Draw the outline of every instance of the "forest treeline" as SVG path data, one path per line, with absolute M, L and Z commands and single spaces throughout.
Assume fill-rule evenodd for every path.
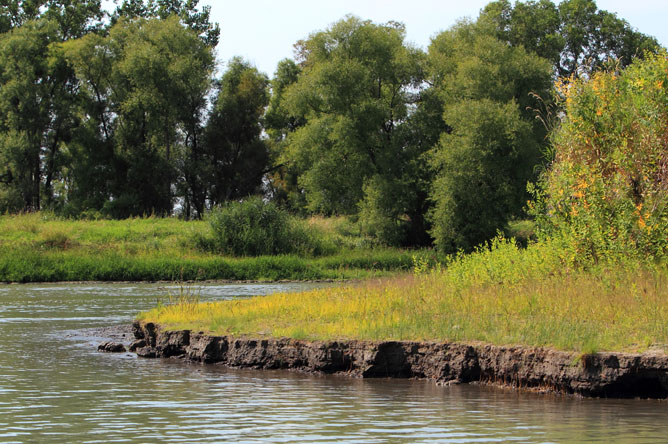
M 635 31 L 626 21 L 598 8 L 593 0 L 536 0 L 512 3 L 506 0 L 490 2 L 475 20 L 462 20 L 434 37 L 426 52 L 408 43 L 402 23 L 377 24 L 351 15 L 295 43 L 294 58 L 281 61 L 271 79 L 241 58 L 231 59 L 218 77 L 214 49 L 219 39 L 219 26 L 211 22 L 209 7 L 197 8 L 197 0 L 124 0 L 111 14 L 102 10 L 100 1 L 72 0 L 23 1 L 9 0 L 0 5 L 0 213 L 51 210 L 64 216 L 121 218 L 152 214 L 199 218 L 215 206 L 259 193 L 295 213 L 340 214 L 355 217 L 364 233 L 392 245 L 436 245 L 443 251 L 468 250 L 495 235 L 509 220 L 524 217 L 528 200 L 527 182 L 534 182 L 552 159 L 548 133 L 563 114 L 563 91 L 553 87 L 556 79 L 586 79 L 609 63 L 618 70 L 661 49 L 655 39 Z

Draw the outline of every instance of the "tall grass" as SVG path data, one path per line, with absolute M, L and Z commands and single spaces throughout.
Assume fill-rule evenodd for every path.
M 0 281 L 9 282 L 96 281 L 123 281 L 190 280 L 278 280 L 355 279 L 377 276 L 385 276 L 394 272 L 411 270 L 413 252 L 382 248 L 354 247 L 354 235 L 340 235 L 334 227 L 347 223 L 339 219 L 335 223 L 322 220 L 304 221 L 305 224 L 316 224 L 327 242 L 336 246 L 329 255 L 314 256 L 298 254 L 249 257 L 236 257 L 204 251 L 197 247 L 197 239 L 210 235 L 208 222 L 155 218 L 141 218 L 122 220 L 73 221 L 38 213 L 15 216 L 0 216 Z
M 284 336 L 313 339 L 480 341 L 488 343 L 552 347 L 589 353 L 602 350 L 635 351 L 656 347 L 665 350 L 668 345 L 668 270 L 667 265 L 629 264 L 586 270 L 564 269 L 556 246 L 534 245 L 522 251 L 510 242 L 496 241 L 490 248 L 453 259 L 447 268 L 387 279 L 371 281 L 342 288 L 319 289 L 300 294 L 280 294 L 243 300 L 201 304 L 186 312 L 178 304 L 154 309 L 140 315 L 141 319 L 150 320 L 172 328 L 192 328 L 220 334 Z

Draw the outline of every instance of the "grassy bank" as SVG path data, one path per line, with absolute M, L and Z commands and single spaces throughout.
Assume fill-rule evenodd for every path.
M 310 339 L 425 340 L 448 341 L 483 341 L 488 343 L 545 346 L 588 353 L 601 350 L 640 351 L 655 347 L 665 350 L 668 345 L 668 269 L 665 265 L 629 264 L 574 270 L 564 267 L 564 258 L 560 257 L 560 246 L 547 243 L 522 250 L 509 243 L 497 242 L 491 249 L 455 259 L 446 269 L 427 271 L 418 265 L 418 274 L 368 282 L 343 288 L 329 288 L 298 294 L 283 294 L 217 303 L 198 304 L 187 300 L 175 305 L 161 306 L 139 317 L 174 328 L 189 328 L 221 334 L 283 336 Z
M 412 268 L 412 255 L 428 255 L 423 253 L 376 247 L 353 231 L 343 219 L 328 220 L 316 219 L 304 222 L 319 228 L 331 247 L 330 254 L 313 257 L 290 255 L 247 257 L 232 257 L 205 251 L 197 246 L 210 230 L 208 222 L 196 221 L 186 222 L 175 219 L 149 218 L 122 220 L 77 221 L 60 219 L 44 214 L 0 216 L 0 282 L 102 281 L 205 280 L 284 280 L 353 279 L 387 275 Z

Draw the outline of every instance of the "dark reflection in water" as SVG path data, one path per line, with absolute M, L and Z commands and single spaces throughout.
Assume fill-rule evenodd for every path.
M 474 386 L 440 387 L 428 382 L 395 380 L 357 380 L 344 377 L 309 376 L 290 372 L 265 372 L 183 364 L 177 361 L 141 360 L 129 354 L 112 355 L 95 352 L 95 345 L 104 338 L 91 336 L 92 328 L 128 323 L 137 312 L 152 306 L 167 293 L 156 284 L 0 286 L 0 443 L 54 442 L 73 443 L 145 442 L 329 443 L 470 443 L 479 442 L 562 443 L 579 442 L 652 443 L 668 441 L 668 403 L 658 401 L 598 400 L 538 395 Z M 304 288 L 299 284 L 276 285 L 208 285 L 202 288 L 201 299 L 220 299 Z

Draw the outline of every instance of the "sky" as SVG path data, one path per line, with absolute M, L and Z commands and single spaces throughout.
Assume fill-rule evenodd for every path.
M 261 71 L 272 77 L 279 60 L 293 57 L 293 44 L 315 32 L 325 29 L 349 13 L 380 24 L 392 20 L 406 24 L 407 40 L 418 47 L 427 48 L 432 37 L 451 26 L 459 19 L 465 17 L 476 18 L 479 12 L 490 0 L 284 0 L 200 0 L 200 5 L 211 5 L 211 20 L 220 24 L 221 38 L 217 50 L 217 56 L 223 70 L 225 62 L 235 56 L 240 56 L 253 64 Z M 615 13 L 629 22 L 631 26 L 644 33 L 656 37 L 662 46 L 668 46 L 668 0 L 597 0 L 598 8 Z

